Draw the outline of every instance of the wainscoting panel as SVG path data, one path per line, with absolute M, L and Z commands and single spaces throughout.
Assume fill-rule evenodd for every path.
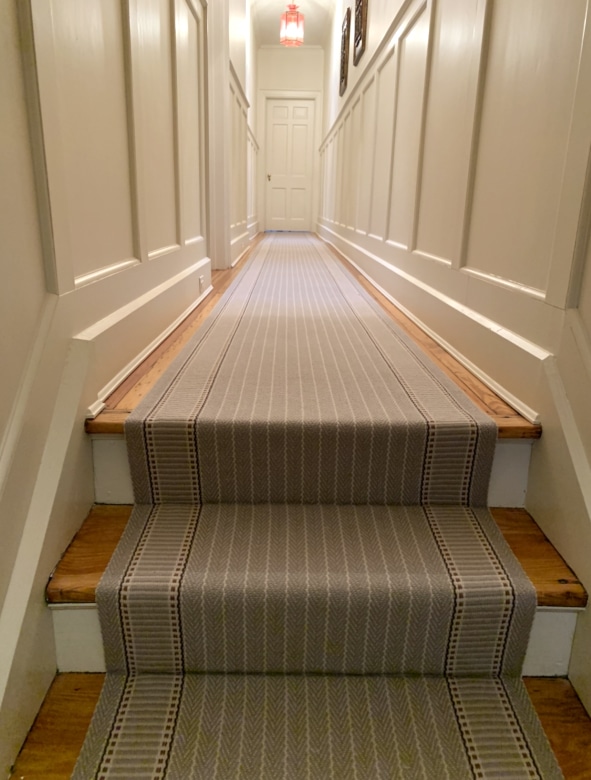
M 124 61 L 125 38 L 118 0 L 90 4 L 76 0 L 33 0 L 32 9 L 37 65 L 37 84 L 43 124 L 43 138 L 47 173 L 58 292 L 63 293 L 73 289 L 75 281 L 106 267 L 119 267 L 135 257 L 133 228 Z
M 369 232 L 370 217 L 372 209 L 372 186 L 371 173 L 373 169 L 375 145 L 376 80 L 374 76 L 369 82 L 363 93 L 361 100 L 360 115 L 361 124 L 359 144 L 359 175 L 357 213 L 356 223 L 358 231 L 365 234 Z
M 490 36 L 467 259 L 467 267 L 494 277 L 516 282 L 533 291 L 546 292 L 551 262 L 574 99 L 586 5 L 585 0 L 571 0 L 567 14 L 563 4 L 554 0 L 495 0 L 492 9 Z
M 120 273 L 145 261 L 176 254 L 172 275 L 207 255 L 204 233 L 205 171 L 205 45 L 202 3 L 197 0 L 111 0 L 89 4 L 83 0 L 30 0 L 30 17 L 35 53 L 31 89 L 39 103 L 37 133 L 42 150 L 43 167 L 39 165 L 40 191 L 48 193 L 46 207 L 50 226 L 45 235 L 45 255 L 54 266 L 47 275 L 55 280 L 53 292 L 63 294 Z
M 259 146 L 256 138 L 250 126 L 247 129 L 247 218 L 249 237 L 251 239 L 255 236 L 259 229 L 257 209 L 257 183 L 258 161 Z
M 421 132 L 423 112 L 423 101 L 429 41 L 429 14 L 425 7 L 413 21 L 399 42 L 399 66 L 398 89 L 396 104 L 396 123 L 394 137 L 394 149 L 388 237 L 389 241 L 402 248 L 412 248 L 412 232 L 417 184 L 417 172 L 420 158 Z
M 395 104 L 397 73 L 397 51 L 391 49 L 377 73 L 377 106 L 375 143 L 372 184 L 372 207 L 370 215 L 369 233 L 382 241 L 386 234 L 391 180 L 390 174 L 393 145 L 395 114 Z
M 200 240 L 203 234 L 204 217 L 202 184 L 204 165 L 203 154 L 205 145 L 202 136 L 202 117 L 204 111 L 202 81 L 204 63 L 202 41 L 201 20 L 183 0 L 176 0 L 176 25 L 177 97 L 179 143 L 179 165 L 181 200 L 181 241 L 184 246 Z
M 501 356 L 505 348 L 514 352 L 515 335 L 550 352 L 559 346 L 555 326 L 560 318 L 556 288 L 567 280 L 578 230 L 568 211 L 580 212 L 580 204 L 573 199 L 574 158 L 583 172 L 587 167 L 589 146 L 582 116 L 591 81 L 585 51 L 585 19 L 591 7 L 591 0 L 575 0 L 566 6 L 557 0 L 436 0 L 409 0 L 393 9 L 389 26 L 382 26 L 382 37 L 338 104 L 340 108 L 320 147 L 323 176 L 319 232 L 373 277 L 378 275 L 385 290 L 411 310 L 420 297 L 430 315 L 425 324 L 435 330 L 451 328 L 440 336 L 452 342 L 474 363 L 481 359 L 500 369 L 508 386 L 519 396 L 511 372 L 518 369 Z M 499 353 L 483 355 L 474 339 L 433 314 L 440 304 L 426 305 L 430 296 L 475 320 L 481 313 L 490 323 L 485 327 L 499 336 Z M 567 223 L 573 229 L 564 237 Z
M 249 148 L 251 144 L 249 140 L 248 114 L 249 104 L 236 73 L 231 66 L 230 71 L 231 141 L 230 167 L 231 177 L 230 230 L 232 264 L 238 259 L 248 246 L 249 240 L 248 199 Z
M 170 0 L 133 0 L 131 7 L 132 52 L 132 67 L 140 112 L 135 127 L 136 139 L 139 149 L 139 162 L 142 172 L 147 256 L 154 258 L 173 250 L 179 246 L 177 165 L 175 160 L 177 155 L 173 84 L 172 39 L 170 8 Z
M 475 126 L 474 116 L 484 30 L 485 12 L 490 3 L 466 4 L 465 0 L 447 0 L 436 4 L 432 56 L 426 108 L 416 243 L 416 253 L 452 264 L 455 268 L 460 266 L 464 225 L 469 186 L 470 166 Z

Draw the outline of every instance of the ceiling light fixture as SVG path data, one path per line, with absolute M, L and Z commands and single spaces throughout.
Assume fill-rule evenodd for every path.
M 302 45 L 304 41 L 304 15 L 298 11 L 298 5 L 289 3 L 286 11 L 281 15 L 280 28 L 280 44 L 289 47 L 297 47 Z

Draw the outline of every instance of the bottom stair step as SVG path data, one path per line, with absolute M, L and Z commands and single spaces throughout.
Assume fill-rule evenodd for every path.
M 227 780 L 332 779 L 422 778 L 426 780 L 488 778 L 561 778 L 555 760 L 521 680 L 416 678 L 370 676 L 230 675 L 141 675 L 129 678 L 109 674 L 73 780 L 130 776 Z

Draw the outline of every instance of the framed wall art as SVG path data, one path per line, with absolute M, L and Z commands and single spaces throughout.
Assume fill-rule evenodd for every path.
M 348 78 L 349 52 L 350 29 L 351 23 L 351 8 L 348 6 L 342 25 L 341 52 L 340 74 L 339 95 L 342 96 L 346 90 Z
M 368 0 L 355 0 L 354 40 L 354 45 L 353 62 L 356 67 L 365 50 L 366 42 L 367 17 L 368 5 Z

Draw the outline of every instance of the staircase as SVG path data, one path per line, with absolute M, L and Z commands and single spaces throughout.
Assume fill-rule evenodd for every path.
M 129 518 L 132 493 L 122 435 L 118 427 L 126 414 L 112 410 L 88 425 L 93 442 L 97 504 L 52 578 L 47 592 L 55 623 L 59 671 L 104 671 L 105 663 L 94 600 L 96 583 Z M 540 435 L 539 429 L 522 421 L 515 425 L 515 415 L 510 415 L 512 422 L 499 426 L 502 437 L 497 444 L 488 502 L 498 507 L 493 514 L 502 531 L 536 586 L 538 606 L 524 668 L 526 675 L 549 676 L 566 674 L 577 611 L 584 607 L 587 598 L 582 588 L 521 507 L 525 498 L 530 449 L 535 438 Z M 324 509 L 307 509 L 306 517 L 291 520 L 309 530 L 318 526 L 317 514 Z M 375 658 L 353 670 L 358 673 L 383 671 Z M 271 671 L 285 671 L 282 661 L 271 658 L 264 667 Z M 254 528 L 267 522 L 264 511 L 258 511 L 251 518 Z M 313 668 L 313 671 L 340 671 L 346 664 L 346 659 L 335 658 L 335 669 Z M 90 569 L 81 576 L 79 563 L 89 552 Z M 226 660 L 225 671 L 236 671 L 239 660 Z M 407 665 L 401 671 L 429 672 L 419 667 L 414 669 Z M 202 518 L 201 525 L 207 529 L 207 521 L 215 528 L 216 521 Z M 328 541 L 327 550 L 336 549 L 337 539 Z M 341 521 L 344 529 L 350 521 L 346 511 Z M 207 635 L 214 637 L 217 627 L 211 624 Z M 248 518 L 241 516 L 236 527 L 242 528 Z M 200 659 L 200 668 L 207 668 L 207 659 Z M 251 655 L 257 655 L 255 637 Z M 498 399 L 491 401 L 487 403 L 503 405 Z M 196 628 L 197 634 L 205 628 L 201 625 Z M 224 517 L 224 527 L 228 527 L 228 518 Z M 291 641 L 297 645 L 297 635 Z M 246 649 L 238 651 L 246 656 Z M 216 665 L 211 671 L 220 671 Z M 290 524 L 282 522 L 280 528 Z

